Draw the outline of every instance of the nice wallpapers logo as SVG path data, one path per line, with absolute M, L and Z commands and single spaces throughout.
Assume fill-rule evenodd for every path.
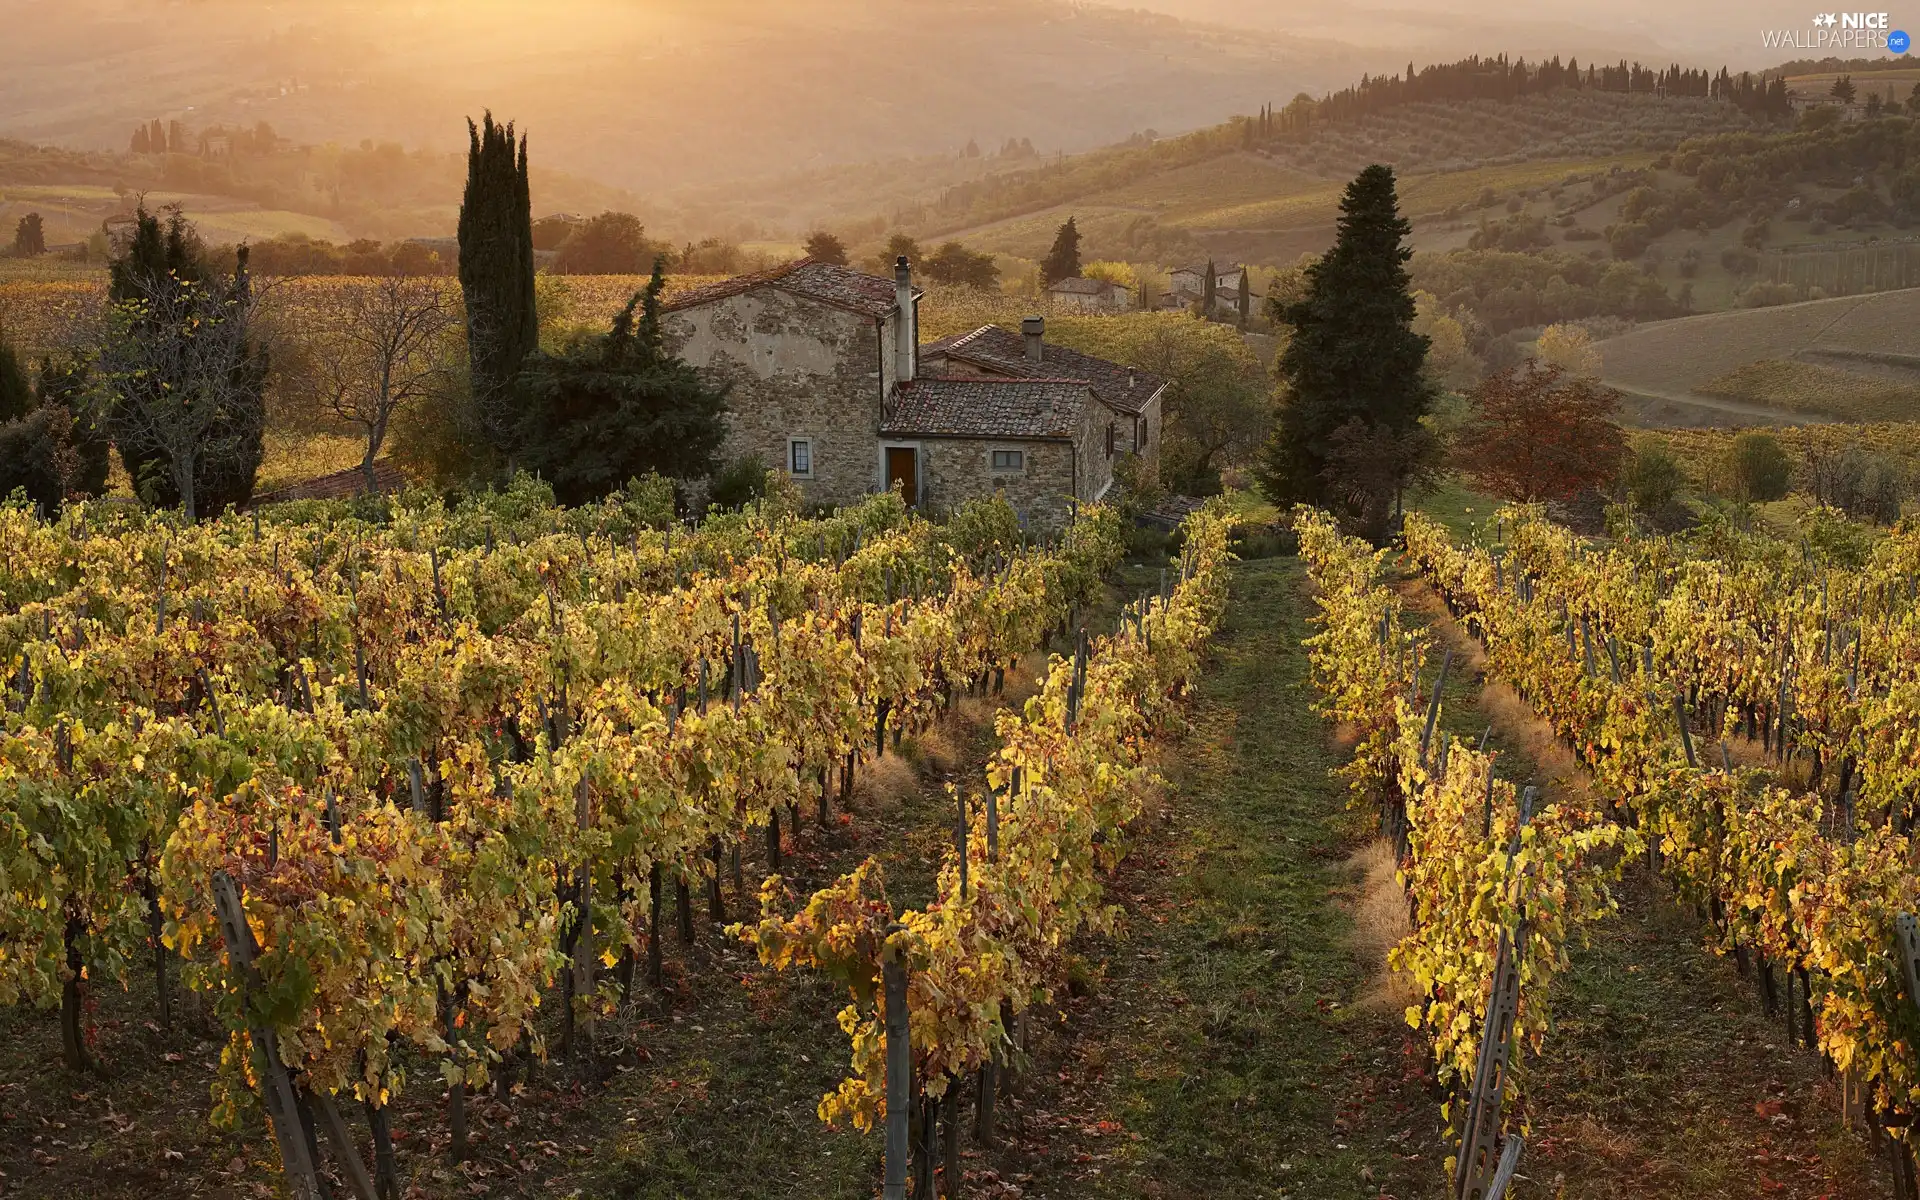
M 1763 31 L 1763 45 L 1770 49 L 1817 50 L 1882 50 L 1904 55 L 1910 48 L 1910 37 L 1905 31 L 1891 29 L 1888 13 L 1858 12 L 1843 13 L 1825 12 L 1813 15 L 1809 29 L 1783 29 Z

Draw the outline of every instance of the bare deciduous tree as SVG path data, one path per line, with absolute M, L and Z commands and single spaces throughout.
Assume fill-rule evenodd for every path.
M 364 430 L 368 445 L 362 465 L 368 491 L 375 487 L 374 464 L 397 410 L 430 394 L 445 377 L 449 336 L 457 327 L 457 314 L 440 281 L 396 274 L 380 278 L 369 286 L 346 289 L 337 309 L 322 327 L 308 331 L 309 380 L 319 404 L 333 415 Z

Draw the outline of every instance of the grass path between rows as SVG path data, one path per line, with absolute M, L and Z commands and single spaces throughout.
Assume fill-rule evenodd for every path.
M 1068 1001 L 1061 1036 L 1036 1050 L 1047 1080 L 1025 1117 L 1028 1140 L 1047 1130 L 1048 1154 L 1033 1167 L 1026 1195 L 1053 1197 L 1430 1197 L 1442 1192 L 1437 1102 L 1421 1076 L 1427 1060 L 1393 1004 L 1378 999 L 1377 952 L 1365 927 L 1364 826 L 1329 773 L 1344 757 L 1314 711 L 1302 642 L 1312 608 L 1297 559 L 1245 563 L 1236 570 L 1231 605 L 1189 709 L 1190 728 L 1160 763 L 1169 782 L 1162 809 L 1136 829 L 1133 854 L 1109 885 L 1109 898 L 1124 911 L 1125 935 L 1083 949 L 1093 974 L 1084 996 Z
M 1190 708 L 1191 728 L 1161 764 L 1169 784 L 1163 807 L 1135 832 L 1134 854 L 1109 886 L 1125 915 L 1125 936 L 1085 947 L 1085 994 L 1067 1001 L 1058 1033 L 1036 1047 L 1045 1082 L 1026 1097 L 1019 1142 L 1030 1154 L 975 1181 L 1031 1197 L 1443 1197 L 1446 1153 L 1425 1043 L 1411 1035 L 1379 963 L 1398 894 L 1369 835 L 1370 816 L 1349 812 L 1345 792 L 1329 774 L 1347 756 L 1315 713 L 1303 648 L 1313 605 L 1300 563 L 1271 559 L 1238 568 L 1231 608 Z M 1639 864 L 1617 888 L 1622 910 L 1572 946 L 1553 1001 L 1557 1019 L 1540 1056 L 1527 1060 L 1529 1146 L 1514 1200 L 1611 1200 L 1625 1196 L 1702 1200 L 1874 1200 L 1891 1194 L 1879 1158 L 1837 1119 L 1837 1095 L 1810 1052 L 1785 1049 L 1784 1027 L 1762 1013 L 1751 981 L 1703 947 L 1702 926 Z M 1570 756 L 1511 692 L 1485 679 L 1477 652 L 1417 583 L 1405 591 L 1457 650 L 1442 723 L 1455 738 L 1490 735 L 1508 776 L 1554 789 L 1584 786 Z
M 1784 1020 L 1765 1017 L 1753 979 L 1705 948 L 1707 929 L 1695 914 L 1675 903 L 1667 886 L 1640 860 L 1629 866 L 1615 891 L 1621 911 L 1589 927 L 1571 946 L 1553 998 L 1555 1022 L 1540 1055 L 1523 1066 L 1528 1097 L 1522 1117 L 1532 1126 L 1515 1200 L 1615 1200 L 1624 1196 L 1703 1200 L 1775 1197 L 1796 1200 L 1871 1200 L 1892 1195 L 1889 1176 L 1862 1133 L 1847 1130 L 1839 1118 L 1839 1094 L 1812 1051 L 1788 1048 Z M 1444 693 L 1442 727 L 1457 737 L 1479 738 L 1490 726 L 1503 776 L 1556 791 L 1587 788 L 1589 777 L 1543 721 L 1508 688 L 1485 677 L 1482 653 L 1424 584 L 1409 578 L 1400 588 L 1415 616 L 1435 626 L 1437 648 L 1452 646 L 1455 660 Z

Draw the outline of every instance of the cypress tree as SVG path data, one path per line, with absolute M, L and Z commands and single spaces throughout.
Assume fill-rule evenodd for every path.
M 29 258 L 45 254 L 47 250 L 42 217 L 37 212 L 25 214 L 17 224 L 13 242 L 14 257 Z
M 1353 498 L 1353 480 L 1343 478 L 1336 434 L 1357 420 L 1356 430 L 1381 444 L 1405 447 L 1409 457 L 1394 482 L 1401 485 L 1415 472 L 1415 452 L 1431 446 L 1418 422 L 1431 403 L 1433 391 L 1422 375 L 1429 340 L 1411 329 L 1415 311 L 1407 270 L 1409 223 L 1399 215 L 1393 171 L 1374 164 L 1352 181 L 1343 196 L 1335 246 L 1307 268 L 1305 297 L 1289 305 L 1270 300 L 1271 316 L 1293 330 L 1277 367 L 1284 386 L 1276 423 L 1257 473 L 1275 502 L 1328 504 L 1333 497 Z
M 1201 314 L 1203 319 L 1212 320 L 1215 314 L 1218 287 L 1217 274 L 1214 262 L 1210 258 L 1206 265 L 1202 287 Z
M 1071 215 L 1058 230 L 1054 241 L 1041 266 L 1042 285 L 1049 286 L 1064 279 L 1079 277 L 1082 267 L 1079 248 L 1080 238 L 1075 219 Z
M 538 347 L 538 327 L 535 303 L 535 276 L 527 150 L 524 135 L 516 145 L 513 123 L 496 125 L 488 111 L 480 128 L 469 120 L 470 146 L 467 181 L 458 223 L 459 275 L 466 306 L 472 392 L 483 430 L 496 449 L 511 457 L 520 423 L 515 411 L 513 382 L 528 354 Z

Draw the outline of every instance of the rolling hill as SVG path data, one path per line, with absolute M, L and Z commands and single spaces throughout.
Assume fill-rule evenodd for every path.
M 1143 129 L 1184 130 L 1216 121 L 1225 113 L 1390 66 L 1399 53 L 1344 46 L 1326 40 L 1198 24 L 1167 16 L 1053 0 L 801 0 L 775 5 L 753 0 L 558 0 L 537 6 L 488 0 L 462 6 L 456 23 L 443 5 L 324 0 L 293 6 L 214 0 L 166 6 L 164 19 L 124 0 L 77 0 L 10 18 L 0 51 L 0 134 L 76 146 L 125 148 L 134 123 L 151 119 L 271 126 L 296 142 L 353 144 L 364 138 L 438 150 L 464 148 L 464 119 L 487 108 L 531 131 L 537 163 L 654 194 L 696 184 L 959 151 L 972 139 L 989 148 L 1022 137 L 1047 154 L 1106 145 Z
M 1168 260 L 1203 255 L 1229 260 L 1280 264 L 1323 249 L 1331 237 L 1340 192 L 1351 176 L 1372 162 L 1386 162 L 1402 175 L 1402 207 L 1416 222 L 1416 247 L 1448 250 L 1466 243 L 1489 196 L 1504 204 L 1520 193 L 1546 217 L 1569 210 L 1558 193 L 1563 184 L 1647 164 L 1691 135 L 1754 128 L 1746 113 L 1715 101 L 1590 91 L 1562 91 L 1511 99 L 1419 102 L 1314 129 L 1304 137 L 1249 147 L 1233 123 L 1177 139 L 1178 145 L 1119 145 L 947 192 L 900 222 L 924 239 L 953 237 L 975 249 L 1037 258 L 1067 215 L 1077 217 L 1089 257 Z
M 1920 288 L 1754 309 L 1706 314 L 1645 325 L 1623 335 L 1600 342 L 1604 380 L 1636 400 L 1643 420 L 1653 423 L 1765 424 L 1785 418 L 1826 415 L 1854 419 L 1920 419 Z

